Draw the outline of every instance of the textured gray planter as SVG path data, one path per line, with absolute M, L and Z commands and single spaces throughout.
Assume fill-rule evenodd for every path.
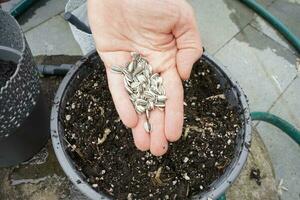
M 66 103 L 65 99 L 72 91 L 76 86 L 78 81 L 77 76 L 82 77 L 86 76 L 87 72 L 86 67 L 90 60 L 97 59 L 98 57 L 97 53 L 94 51 L 78 62 L 76 66 L 71 69 L 65 77 L 60 86 L 57 92 L 51 114 L 51 134 L 53 146 L 58 160 L 64 171 L 72 182 L 77 186 L 79 190 L 91 199 L 95 200 L 104 199 L 111 199 L 102 193 L 96 192 L 89 184 L 84 181 L 84 176 L 81 172 L 77 171 L 73 162 L 66 151 L 66 145 L 63 139 L 64 133 L 61 122 L 61 114 Z M 226 96 L 228 98 L 232 105 L 240 106 L 245 112 L 240 116 L 243 121 L 243 126 L 238 137 L 238 143 L 236 149 L 236 154 L 235 158 L 222 176 L 212 184 L 211 190 L 202 193 L 194 197 L 196 199 L 216 199 L 222 195 L 231 185 L 240 173 L 246 161 L 249 150 L 251 138 L 251 123 L 249 110 L 247 100 L 242 90 L 239 86 L 231 77 L 224 67 L 216 62 L 211 56 L 204 54 L 203 59 L 207 62 L 211 63 L 214 67 L 214 71 L 218 74 L 221 84 L 229 83 L 231 85 L 231 89 L 227 91 Z
M 2 88 L 0 88 L 0 167 L 14 165 L 29 159 L 41 149 L 48 139 L 49 131 L 47 112 L 40 90 L 40 85 L 38 73 L 34 63 L 33 57 L 20 27 L 15 19 L 7 13 L 0 9 L 0 59 L 15 62 L 17 67 L 14 73 Z

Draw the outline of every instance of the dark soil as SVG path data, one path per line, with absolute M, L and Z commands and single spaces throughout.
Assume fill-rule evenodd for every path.
M 259 185 L 260 187 L 261 183 L 261 178 L 262 178 L 261 176 L 260 169 L 256 168 L 258 169 L 255 168 L 252 168 L 250 172 L 250 179 L 254 179 L 258 186 Z
M 2 88 L 6 83 L 9 79 L 14 73 L 17 67 L 16 63 L 15 63 L 11 61 L 5 61 L 0 59 L 0 88 Z
M 192 196 L 208 190 L 213 182 L 223 174 L 233 159 L 236 151 L 236 141 L 241 125 L 240 116 L 241 112 L 238 108 L 231 106 L 224 97 L 226 86 L 220 86 L 215 74 L 207 63 L 200 61 L 194 67 L 190 81 L 184 82 L 185 90 L 185 120 L 183 136 L 178 142 L 171 143 L 167 154 L 161 157 L 156 157 L 147 152 L 141 152 L 135 148 L 130 129 L 125 127 L 120 120 L 114 106 L 108 87 L 104 68 L 99 65 L 86 66 L 85 70 L 92 68 L 91 73 L 81 80 L 77 90 L 68 95 L 66 106 L 62 116 L 65 137 L 70 157 L 75 161 L 76 168 L 83 173 L 87 181 L 96 191 L 101 191 L 115 199 L 188 199 Z M 107 134 L 106 140 L 102 142 Z M 78 80 L 82 78 L 77 76 Z

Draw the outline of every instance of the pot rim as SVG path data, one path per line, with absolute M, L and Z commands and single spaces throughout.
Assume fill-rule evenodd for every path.
M 92 51 L 78 61 L 75 66 L 71 68 L 61 83 L 57 91 L 54 101 L 51 113 L 51 135 L 53 147 L 57 158 L 64 172 L 78 189 L 88 197 L 95 200 L 102 199 L 112 199 L 103 193 L 95 191 L 82 177 L 77 171 L 62 144 L 63 141 L 59 133 L 61 130 L 61 126 L 59 122 L 58 117 L 61 108 L 62 98 L 65 93 L 65 89 L 70 85 L 70 81 L 79 69 L 91 55 L 92 55 L 97 51 Z M 205 52 L 203 56 L 206 60 L 215 66 L 230 82 L 237 93 L 238 100 L 242 106 L 244 119 L 243 123 L 244 127 L 244 133 L 239 154 L 232 164 L 230 169 L 227 169 L 225 173 L 217 180 L 213 188 L 203 193 L 192 197 L 192 199 L 200 199 L 204 200 L 209 199 L 216 199 L 226 192 L 226 191 L 238 176 L 246 162 L 251 141 L 251 120 L 249 107 L 247 98 L 239 84 L 234 80 L 226 68 L 226 67 L 221 64 L 214 58 Z
M 7 80 L 5 85 L 4 86 L 0 88 L 0 93 L 1 95 L 3 91 L 6 90 L 13 80 L 16 77 L 20 70 L 20 66 L 23 62 L 24 58 L 24 53 L 26 49 L 26 42 L 25 37 L 19 24 L 15 18 L 13 17 L 8 13 L 0 9 L 0 12 L 13 20 L 15 26 L 18 27 L 20 34 L 20 38 L 22 41 L 22 49 L 18 50 L 14 49 L 10 47 L 2 46 L 0 45 L 1 50 L 2 50 L 19 55 L 20 56 L 18 60 L 17 67 L 13 75 Z

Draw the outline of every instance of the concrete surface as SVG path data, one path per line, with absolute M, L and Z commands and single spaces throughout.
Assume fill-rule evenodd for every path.
M 23 31 L 27 32 L 28 30 L 32 29 L 37 26 L 57 15 L 63 12 L 64 11 L 64 7 L 68 0 L 50 0 L 52 1 L 46 0 L 40 0 L 36 3 L 22 15 L 18 20 L 20 24 L 22 27 Z
M 289 191 L 282 194 L 282 199 L 291 199 L 295 200 L 300 199 L 300 173 L 299 169 L 300 163 L 300 150 L 299 146 L 280 130 L 266 123 L 260 122 L 257 128 L 266 145 L 270 155 L 274 168 L 277 180 L 283 179 L 288 190 Z M 284 93 L 272 107 L 269 112 L 279 116 L 293 124 L 300 130 L 300 114 L 299 110 L 300 106 L 299 96 L 300 86 L 300 79 L 298 76 Z
M 225 46 L 216 53 L 215 57 L 219 59 L 227 67 L 234 77 L 240 84 L 249 98 L 251 110 L 267 111 L 270 107 L 287 87 L 292 82 L 296 76 L 297 72 L 295 65 L 296 61 L 296 56 L 286 49 L 255 29 L 248 25 L 244 30 L 237 35 Z
M 34 28 L 25 33 L 28 43 L 34 56 L 39 55 L 59 55 L 63 54 L 68 55 L 81 55 L 81 51 L 78 45 L 72 36 L 71 31 L 69 26 L 60 15 L 57 15 L 37 27 Z
M 289 0 L 291 1 L 283 0 L 278 0 L 268 7 L 268 10 L 282 21 L 291 31 L 299 37 L 300 37 L 300 28 L 299 24 L 300 8 L 300 1 L 298 0 Z M 291 45 L 281 36 L 282 35 L 268 25 L 269 24 L 260 17 L 258 15 L 251 23 L 252 27 L 253 26 L 283 46 L 288 48 L 292 51 L 295 52 L 295 51 Z
M 251 20 L 254 15 L 255 14 L 238 1 L 226 0 L 211 1 L 207 0 L 189 0 L 188 2 L 191 4 L 195 11 L 195 13 L 198 23 L 198 27 L 202 35 L 203 45 L 209 53 L 214 53 L 223 46 L 233 37 L 241 31 Z

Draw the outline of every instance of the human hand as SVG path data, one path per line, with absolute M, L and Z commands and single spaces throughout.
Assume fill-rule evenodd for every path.
M 168 141 L 172 142 L 178 140 L 181 136 L 183 124 L 183 88 L 181 80 L 188 79 L 194 62 L 201 56 L 202 51 L 200 38 L 192 8 L 185 0 L 125 0 L 121 1 L 117 0 L 88 0 L 88 11 L 89 21 L 98 52 L 105 64 L 108 80 L 109 88 L 111 92 L 114 103 L 121 119 L 126 126 L 132 128 L 133 135 L 135 144 L 137 148 L 144 151 L 150 149 L 151 153 L 157 156 L 162 155 L 167 151 L 168 145 Z M 154 73 L 159 73 L 163 78 L 167 98 L 165 112 L 156 109 L 151 112 L 149 123 L 153 126 L 150 135 L 145 131 L 143 125 L 146 120 L 145 115 L 137 115 L 125 89 L 122 76 L 111 72 L 111 66 L 115 65 L 124 66 L 131 58 L 130 52 L 135 52 L 139 53 L 149 61 L 153 68 Z

